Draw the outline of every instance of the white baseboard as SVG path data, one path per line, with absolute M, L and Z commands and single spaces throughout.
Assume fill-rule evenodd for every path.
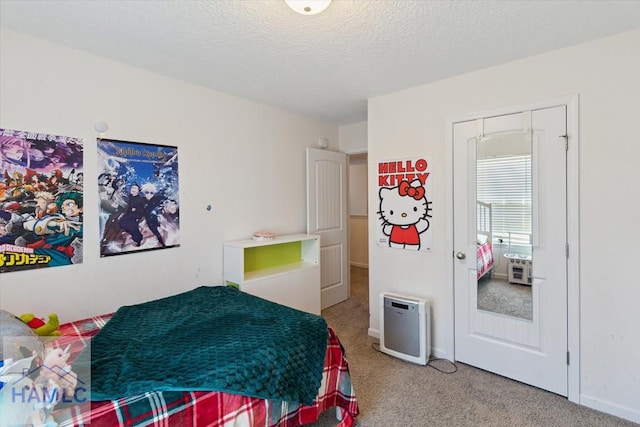
M 453 362 L 452 358 L 448 357 L 448 356 L 447 352 L 441 349 L 433 348 L 432 346 L 431 351 L 431 356 L 435 358 L 439 358 L 446 359 L 452 362 Z
M 368 263 L 363 263 L 351 261 L 350 264 L 351 266 L 363 268 L 368 268 Z
M 640 411 L 634 408 L 634 409 L 617 404 L 587 395 L 580 394 L 580 400 L 579 404 L 612 415 L 637 423 L 640 423 Z
M 453 362 L 447 355 L 446 351 L 432 347 L 431 350 L 431 356 L 435 358 L 443 358 L 449 360 Z M 370 336 L 374 338 L 380 339 L 380 331 L 377 329 L 369 328 L 368 331 L 368 336 Z

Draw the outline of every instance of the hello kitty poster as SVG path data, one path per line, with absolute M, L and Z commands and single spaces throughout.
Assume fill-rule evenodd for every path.
M 426 157 L 413 158 L 378 162 L 378 186 L 379 206 L 378 213 L 378 245 L 393 248 L 420 251 L 430 251 L 432 244 L 432 235 L 430 224 L 432 208 L 430 199 L 431 195 L 431 183 L 429 163 Z

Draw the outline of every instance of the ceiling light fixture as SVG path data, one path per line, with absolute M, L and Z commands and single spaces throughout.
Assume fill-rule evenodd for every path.
M 300 14 L 305 15 L 314 15 L 319 13 L 323 11 L 328 7 L 332 0 L 285 0 L 285 2 L 291 9 Z

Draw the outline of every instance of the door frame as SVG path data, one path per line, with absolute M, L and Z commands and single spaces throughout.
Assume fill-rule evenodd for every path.
M 453 217 L 454 209 L 453 184 L 454 180 L 453 159 L 453 127 L 454 123 L 564 105 L 567 109 L 567 236 L 568 248 L 567 269 L 567 348 L 570 355 L 569 359 L 567 385 L 567 400 L 580 404 L 580 314 L 579 309 L 580 287 L 579 202 L 579 94 L 571 95 L 518 105 L 476 112 L 447 118 L 445 130 L 446 137 L 445 148 L 446 192 L 446 211 L 445 220 L 446 250 L 446 261 L 445 276 L 446 282 L 451 284 L 447 314 L 446 352 L 450 361 L 455 361 L 455 323 L 454 268 L 454 230 Z
M 347 217 L 348 265 L 350 271 L 352 265 L 351 254 L 351 247 L 352 243 L 350 226 L 351 208 L 351 192 L 350 188 L 351 182 L 351 159 L 355 156 L 365 156 L 367 163 L 367 171 L 368 169 L 368 149 L 357 149 L 355 150 L 347 151 L 343 152 L 347 155 Z M 368 247 L 368 211 L 369 203 L 368 186 L 369 188 L 368 179 L 368 172 L 365 178 L 367 189 L 367 199 L 365 209 L 366 207 L 367 225 L 367 233 L 365 233 L 365 237 L 367 240 L 367 249 Z M 350 288 L 351 281 L 349 276 L 349 296 L 351 295 Z M 369 262 L 367 258 L 367 264 L 365 268 L 369 269 Z

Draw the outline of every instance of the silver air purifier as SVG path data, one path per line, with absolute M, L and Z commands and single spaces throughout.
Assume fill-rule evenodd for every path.
M 380 293 L 380 351 L 390 355 L 414 363 L 424 365 L 428 364 L 430 353 L 430 302 L 422 298 L 409 297 L 388 293 Z

